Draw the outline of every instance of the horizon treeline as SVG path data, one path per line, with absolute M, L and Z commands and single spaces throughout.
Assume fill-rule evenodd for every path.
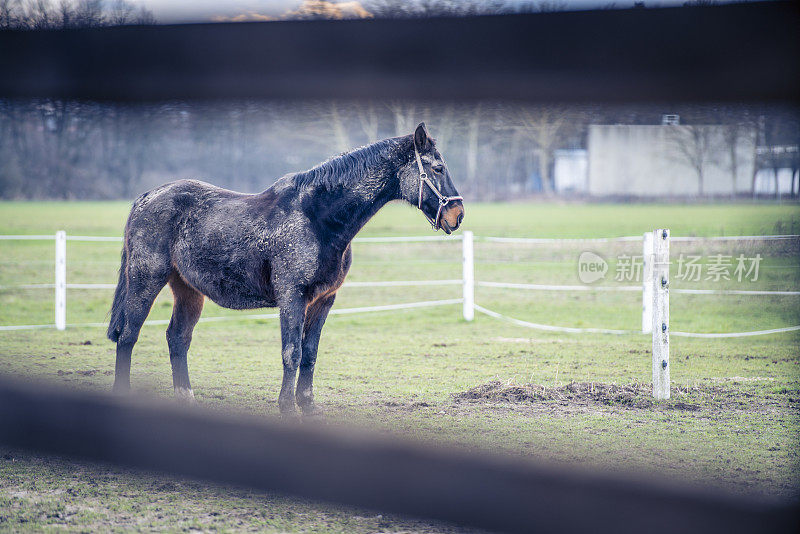
M 749 128 L 759 131 L 758 145 L 797 145 L 800 132 L 797 110 L 762 106 L 683 106 L 665 105 L 615 106 L 535 105 L 500 102 L 457 103 L 320 101 L 275 102 L 247 101 L 207 103 L 197 102 L 171 102 L 140 104 L 117 104 L 49 99 L 0 100 L 0 199 L 129 199 L 161 183 L 183 178 L 199 179 L 244 192 L 260 192 L 286 173 L 305 170 L 331 157 L 384 138 L 410 134 L 420 121 L 426 122 L 462 193 L 474 200 L 506 200 L 537 193 L 551 194 L 554 190 L 553 169 L 555 150 L 585 148 L 589 124 L 660 124 L 663 114 L 680 114 L 682 129 L 705 124 L 726 125 L 735 144 L 737 133 Z

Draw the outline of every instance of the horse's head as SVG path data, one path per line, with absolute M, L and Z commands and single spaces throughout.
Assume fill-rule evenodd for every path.
M 464 209 L 461 197 L 452 182 L 448 168 L 442 156 L 436 148 L 434 140 L 430 137 L 424 123 L 419 123 L 412 137 L 412 147 L 413 153 L 410 163 L 404 167 L 399 174 L 401 183 L 401 194 L 404 199 L 418 207 L 430 222 L 434 230 L 443 229 L 448 235 L 459 228 L 464 216 Z

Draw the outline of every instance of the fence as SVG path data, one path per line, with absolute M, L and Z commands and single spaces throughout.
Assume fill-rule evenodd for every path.
M 54 235 L 0 235 L 0 241 L 55 240 L 55 270 L 54 283 L 24 284 L 0 286 L 0 290 L 6 289 L 54 289 L 55 313 L 54 324 L 0 325 L 0 332 L 5 331 L 50 328 L 65 330 L 67 326 L 74 327 L 105 327 L 106 323 L 89 323 L 67 324 L 66 319 L 67 289 L 96 289 L 101 290 L 114 289 L 117 284 L 91 283 L 67 283 L 67 242 L 113 242 L 122 243 L 122 237 L 69 235 L 64 231 L 59 231 Z M 467 258 L 467 245 L 464 246 L 464 279 L 371 281 L 367 282 L 346 282 L 343 287 L 390 287 L 464 285 L 464 295 L 472 292 L 471 283 L 468 291 L 466 283 L 467 272 L 472 273 L 473 263 L 471 252 L 472 235 L 469 231 L 467 239 L 470 244 L 470 254 Z M 464 318 L 472 308 L 471 302 L 464 298 L 452 299 L 431 300 L 397 304 L 334 309 L 329 313 L 336 315 L 450 305 L 464 302 Z M 356 243 L 403 243 L 440 241 L 448 239 L 441 236 L 411 236 L 409 237 L 375 237 L 355 238 Z M 201 322 L 249 319 L 269 319 L 278 318 L 278 313 L 271 314 L 251 314 L 226 317 L 209 317 L 201 318 Z M 144 324 L 151 325 L 168 324 L 169 321 L 149 320 Z M 461 236 L 454 238 L 461 240 Z
M 669 268 L 670 264 L 669 247 L 670 240 L 687 242 L 699 240 L 718 241 L 763 241 L 792 240 L 800 238 L 796 235 L 750 236 L 730 236 L 703 238 L 689 237 L 672 237 L 668 229 L 658 229 L 641 236 L 631 236 L 577 240 L 559 240 L 535 238 L 510 238 L 488 237 L 486 241 L 502 243 L 544 243 L 577 241 L 587 243 L 642 242 L 643 273 L 641 286 L 544 285 L 478 281 L 477 286 L 531 290 L 556 291 L 625 291 L 642 292 L 642 318 L 641 333 L 652 335 L 652 370 L 653 396 L 660 400 L 670 398 L 669 336 L 704 338 L 730 338 L 763 335 L 800 330 L 800 325 L 774 329 L 741 332 L 707 333 L 671 331 L 669 320 L 669 293 L 709 295 L 778 295 L 795 296 L 800 295 L 800 291 L 721 290 L 709 289 L 669 289 Z M 539 324 L 505 316 L 476 304 L 475 309 L 483 314 L 524 327 L 554 332 L 574 333 L 635 334 L 634 330 L 625 330 L 598 328 L 580 328 Z
M 127 27 L 49 32 L 0 32 L 0 50 L 15 50 L 13 54 L 0 54 L 0 95 L 12 97 L 45 96 L 124 101 L 193 98 L 360 98 L 513 99 L 548 101 L 618 102 L 623 101 L 678 102 L 759 100 L 795 102 L 800 90 L 800 51 L 795 43 L 799 14 L 792 2 L 760 2 L 756 5 L 743 4 L 686 9 L 639 9 L 476 17 L 391 20 L 311 21 L 240 25 L 228 24 Z M 114 46 L 98 46 L 102 39 Z M 673 28 L 683 29 L 677 37 Z
M 347 282 L 343 287 L 395 287 L 461 285 L 462 298 L 431 300 L 405 303 L 333 309 L 331 314 L 340 315 L 462 304 L 462 316 L 467 321 L 473 321 L 475 311 L 523 327 L 561 333 L 652 334 L 653 396 L 658 399 L 668 399 L 670 394 L 669 336 L 707 338 L 741 337 L 763 335 L 800 330 L 800 325 L 764 330 L 742 332 L 708 333 L 671 331 L 669 323 L 669 293 L 711 295 L 774 295 L 799 296 L 800 291 L 669 289 L 669 241 L 689 241 L 701 239 L 711 241 L 771 241 L 800 239 L 799 235 L 738 236 L 702 238 L 686 237 L 672 237 L 668 229 L 658 229 L 640 236 L 627 236 L 612 238 L 567 239 L 519 238 L 492 237 L 476 238 L 471 231 L 465 231 L 459 236 L 448 238 L 439 236 L 379 237 L 355 238 L 358 243 L 391 243 L 432 242 L 446 240 L 460 240 L 462 252 L 462 279 L 456 279 Z M 483 242 L 512 244 L 585 243 L 642 242 L 643 276 L 641 285 L 604 286 L 527 284 L 510 282 L 475 281 L 474 243 L 476 239 Z M 640 330 L 596 328 L 581 328 L 535 323 L 504 315 L 475 303 L 475 286 L 483 287 L 539 291 L 607 291 L 640 292 L 642 296 L 642 322 Z M 71 284 L 67 282 L 67 241 L 102 242 L 122 242 L 121 237 L 87 236 L 70 236 L 63 230 L 53 235 L 2 235 L 0 240 L 55 240 L 55 279 L 53 284 L 24 284 L 10 287 L 32 289 L 53 288 L 55 292 L 55 319 L 52 325 L 0 325 L 0 331 L 46 328 L 66 329 L 67 289 L 113 289 L 115 284 Z M 240 319 L 278 319 L 278 313 L 202 318 L 206 322 Z M 81 323 L 69 326 L 105 327 L 107 323 Z M 151 320 L 146 323 L 151 325 L 168 324 L 169 320 Z

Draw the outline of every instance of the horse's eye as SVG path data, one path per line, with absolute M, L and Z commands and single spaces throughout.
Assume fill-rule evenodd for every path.
M 432 166 L 432 170 L 437 174 L 442 174 L 444 169 L 443 165 L 439 164 L 437 164 Z

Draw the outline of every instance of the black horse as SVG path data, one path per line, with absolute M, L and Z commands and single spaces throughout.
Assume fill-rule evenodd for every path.
M 305 414 L 315 413 L 312 380 L 322 326 L 351 265 L 351 241 L 368 220 L 389 201 L 401 199 L 417 206 L 435 228 L 450 233 L 459 227 L 465 211 L 442 157 L 422 122 L 411 135 L 387 139 L 329 160 L 307 171 L 285 176 L 264 192 L 251 195 L 226 190 L 198 181 L 183 180 L 169 183 L 142 194 L 133 204 L 125 229 L 121 266 L 107 336 L 117 344 L 114 391 L 129 391 L 131 354 L 141 328 L 158 293 L 168 282 L 174 295 L 173 314 L 166 333 L 176 396 L 193 399 L 186 360 L 193 330 L 201 314 L 205 296 L 224 307 L 236 309 L 279 307 L 284 377 L 278 401 L 282 414 L 296 413 L 295 400 Z M 295 396 L 295 378 L 299 370 Z

